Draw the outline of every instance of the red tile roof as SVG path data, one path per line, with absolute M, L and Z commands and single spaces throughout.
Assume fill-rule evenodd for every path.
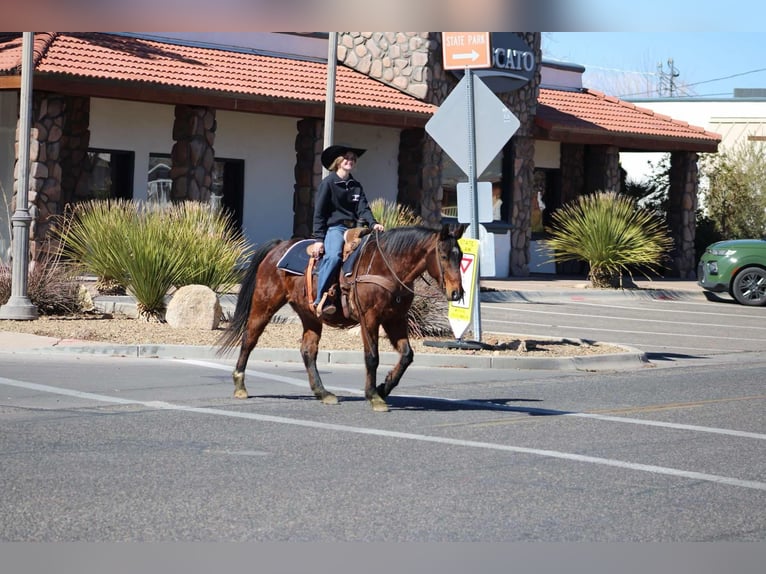
M 325 62 L 267 55 L 251 51 L 234 51 L 164 42 L 116 34 L 55 32 L 35 34 L 36 80 L 54 79 L 86 80 L 101 85 L 118 82 L 120 86 L 179 91 L 189 90 L 239 101 L 258 100 L 276 104 L 305 103 L 323 106 L 326 95 L 327 70 Z M 563 142 L 612 144 L 623 148 L 702 151 L 716 151 L 720 136 L 593 90 L 569 91 L 541 88 L 535 125 L 540 137 Z M 361 113 L 380 112 L 415 118 L 422 126 L 438 108 L 340 64 L 336 73 L 336 106 Z M 21 58 L 21 37 L 19 33 L 0 34 L 0 77 L 19 74 Z
M 669 117 L 594 90 L 569 91 L 541 88 L 538 99 L 538 107 L 535 124 L 549 139 L 575 142 L 589 140 L 594 143 L 614 144 L 623 147 L 636 147 L 640 149 L 651 140 L 664 149 L 684 149 L 690 151 L 715 151 L 721 139 L 720 135 Z
M 59 75 L 200 90 L 243 97 L 259 96 L 288 101 L 325 103 L 328 68 L 324 62 L 278 57 L 243 51 L 233 51 L 161 42 L 146 39 L 103 33 L 39 33 L 35 34 L 36 75 Z M 336 71 L 336 105 L 424 115 L 425 122 L 438 108 L 340 64 Z M 0 73 L 18 73 L 21 56 L 21 41 L 20 37 L 9 39 L 0 35 Z

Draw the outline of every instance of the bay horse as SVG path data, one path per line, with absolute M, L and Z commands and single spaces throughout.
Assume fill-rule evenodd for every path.
M 464 295 L 460 271 L 462 252 L 458 242 L 464 231 L 465 226 L 443 225 L 439 230 L 418 226 L 397 227 L 383 232 L 375 232 L 360 246 L 352 277 L 339 279 L 349 282 L 348 306 L 351 310 L 347 316 L 340 310 L 330 318 L 318 317 L 308 295 L 305 275 L 287 273 L 276 265 L 297 239 L 287 240 L 272 239 L 255 249 L 248 269 L 242 281 L 234 313 L 228 327 L 219 340 L 219 355 L 241 343 L 233 376 L 235 398 L 248 399 L 244 378 L 249 356 L 275 313 L 286 303 L 290 305 L 301 321 L 303 329 L 300 351 L 314 396 L 325 404 L 337 404 L 338 398 L 323 387 L 316 363 L 323 325 L 345 328 L 360 324 L 366 372 L 365 397 L 375 411 L 388 411 L 386 398 L 397 385 L 414 356 L 408 335 L 407 315 L 415 295 L 413 282 L 426 272 L 437 282 L 448 300 L 459 301 Z M 387 375 L 384 383 L 376 386 L 376 373 L 379 363 L 379 330 L 381 326 L 399 356 L 398 362 Z

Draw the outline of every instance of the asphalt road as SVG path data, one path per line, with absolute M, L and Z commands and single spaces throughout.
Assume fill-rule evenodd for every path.
M 756 320 L 739 307 L 655 303 L 635 305 L 611 302 L 492 305 L 484 312 L 485 325 L 525 324 L 530 332 L 592 328 L 595 336 L 607 330 L 664 358 L 643 369 L 604 373 L 411 367 L 391 401 L 391 413 L 373 413 L 361 396 L 363 367 L 334 365 L 321 369 L 325 383 L 342 397 L 339 406 L 327 407 L 310 397 L 302 364 L 252 361 L 248 373 L 249 400 L 231 399 L 230 362 L 118 358 L 78 355 L 0 355 L 0 541 L 276 541 L 665 542 L 766 540 L 766 426 L 764 419 L 766 358 L 748 341 L 749 352 L 731 353 L 758 333 Z M 716 341 L 698 336 L 704 329 L 693 320 L 724 325 L 727 336 Z
M 674 299 L 657 298 L 639 292 L 622 296 L 607 295 L 589 297 L 574 295 L 541 297 L 532 301 L 519 298 L 482 304 L 481 313 L 482 333 L 503 332 L 541 336 L 570 337 L 612 342 L 632 346 L 645 352 L 654 361 L 680 360 L 734 352 L 760 352 L 766 349 L 766 307 L 744 307 L 723 296 L 708 295 L 715 300 L 709 300 L 702 294 Z

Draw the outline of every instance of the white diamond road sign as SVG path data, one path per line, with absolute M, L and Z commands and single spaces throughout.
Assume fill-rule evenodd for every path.
M 480 78 L 473 76 L 474 96 L 474 111 L 476 162 L 474 173 L 478 176 L 482 173 L 520 126 L 519 120 L 487 86 Z M 442 104 L 439 109 L 427 123 L 425 129 L 459 167 L 467 174 L 469 170 L 470 158 L 469 139 L 467 135 L 471 127 L 469 125 L 467 83 L 466 74 Z

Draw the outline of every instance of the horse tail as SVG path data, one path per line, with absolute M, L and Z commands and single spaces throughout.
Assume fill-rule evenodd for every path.
M 246 328 L 251 309 L 253 292 L 255 287 L 258 268 L 269 252 L 277 245 L 283 241 L 279 239 L 273 239 L 259 246 L 254 252 L 248 269 L 240 285 L 235 310 L 228 327 L 219 339 L 218 344 L 221 348 L 217 354 L 221 355 L 236 345 L 240 340 Z

